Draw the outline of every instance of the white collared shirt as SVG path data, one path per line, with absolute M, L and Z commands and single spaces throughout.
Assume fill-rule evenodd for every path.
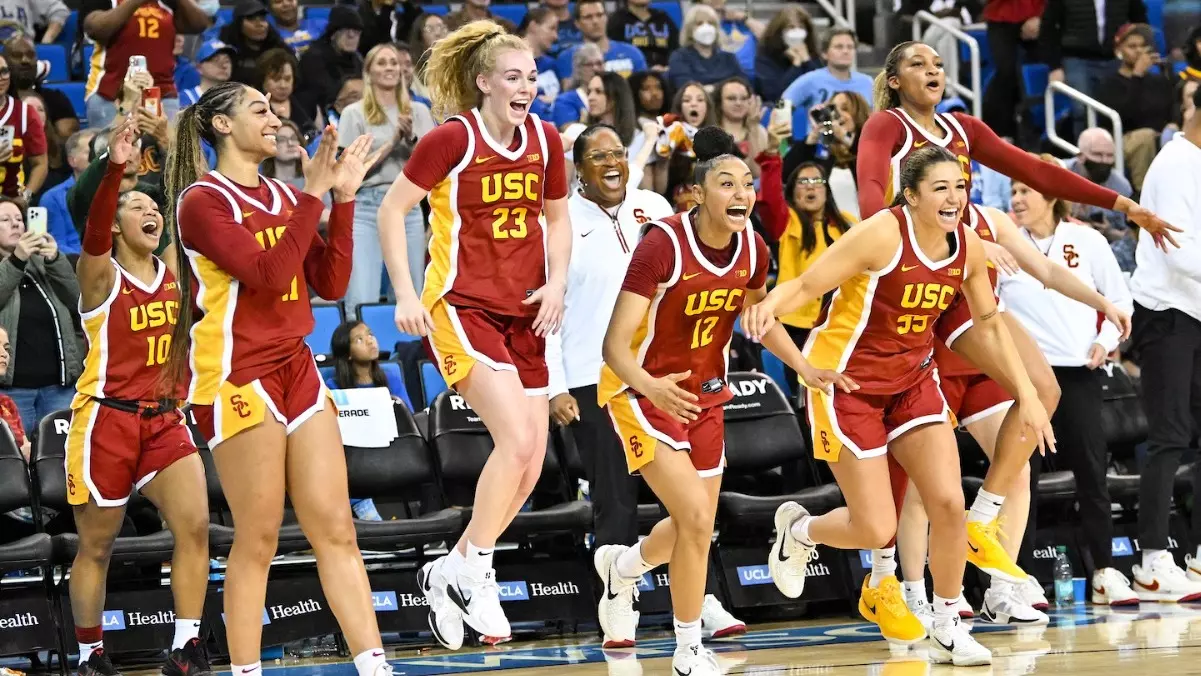
M 1137 266 L 1132 276 L 1131 287 L 1135 301 L 1147 309 L 1158 311 L 1175 309 L 1201 321 L 1201 149 L 1182 134 L 1178 134 L 1161 149 L 1154 159 L 1145 178 L 1140 204 L 1183 231 L 1173 234 L 1180 248 L 1171 247 L 1165 252 L 1157 248 L 1151 235 L 1145 231 L 1140 231 L 1136 255 Z

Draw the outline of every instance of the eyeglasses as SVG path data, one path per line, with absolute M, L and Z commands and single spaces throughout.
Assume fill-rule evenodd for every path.
M 823 178 L 799 178 L 797 181 L 797 185 L 804 186 L 822 186 L 827 184 L 827 180 Z
M 9 77 L 11 73 L 10 67 L 0 67 L 0 78 Z
M 586 154 L 584 159 L 590 162 L 599 164 L 608 161 L 619 161 L 625 159 L 627 151 L 623 146 L 606 151 L 597 151 Z

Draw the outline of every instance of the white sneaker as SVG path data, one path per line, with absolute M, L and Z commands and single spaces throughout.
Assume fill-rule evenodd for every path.
M 723 676 L 712 651 L 698 644 L 694 646 L 680 646 L 675 649 L 672 661 L 672 665 L 675 675 L 690 676 Z
M 1188 580 L 1195 582 L 1201 582 L 1201 559 L 1197 559 L 1190 555 L 1186 555 L 1185 558 L 1187 570 L 1186 573 Z
M 975 611 L 969 602 L 967 602 L 963 594 L 963 590 L 961 587 L 961 592 L 956 601 L 956 610 L 961 619 L 971 619 L 975 617 Z
M 1124 606 L 1139 604 L 1139 597 L 1130 586 L 1130 581 L 1121 573 L 1113 568 L 1105 568 L 1096 570 L 1092 579 L 1091 602 L 1095 605 Z
M 1033 575 L 1028 575 L 1027 579 L 1025 584 L 1014 586 L 1023 603 L 1024 603 L 1039 611 L 1046 611 L 1049 607 L 1049 603 L 1042 585 L 1038 581 Z
M 952 664 L 959 667 L 991 664 L 992 653 L 977 641 L 963 626 L 961 621 L 957 616 L 949 623 L 935 623 L 930 633 L 930 660 L 937 664 Z
M 637 579 L 631 580 L 623 578 L 617 573 L 616 566 L 617 560 L 629 547 L 619 545 L 605 545 L 598 547 L 594 555 L 594 567 L 602 582 L 602 594 L 598 604 L 598 618 L 603 634 L 603 649 L 633 647 L 636 642 L 636 634 L 640 613 L 634 609 L 634 604 L 638 597 Z
M 805 582 L 806 568 L 815 548 L 803 544 L 792 535 L 791 528 L 792 524 L 802 519 L 807 519 L 811 517 L 804 507 L 795 502 L 789 501 L 780 505 L 775 514 L 776 539 L 773 543 L 768 562 L 769 571 L 778 590 L 787 598 L 799 598 L 803 592 Z
M 985 593 L 980 615 L 981 620 L 988 623 L 1001 625 L 1014 624 L 1043 624 L 1049 621 L 1048 616 L 1023 602 L 1016 585 L 1005 583 L 995 577 L 992 585 Z
M 1146 568 L 1139 565 L 1133 566 L 1134 580 L 1133 589 L 1141 601 L 1190 602 L 1201 600 L 1201 583 L 1190 580 L 1182 569 L 1178 567 L 1169 552 L 1163 550 L 1157 554 Z
M 480 579 L 475 578 L 469 570 L 467 565 L 463 565 L 458 573 L 456 583 L 447 587 L 447 595 L 461 610 L 464 623 L 470 626 L 480 634 L 480 641 L 494 645 L 507 641 L 511 638 L 511 628 L 499 601 L 499 587 L 495 579 L 495 569 L 488 569 Z
M 706 639 L 714 639 L 744 634 L 748 631 L 745 623 L 735 617 L 725 609 L 719 600 L 713 594 L 705 594 L 701 612 L 702 636 Z
M 429 608 L 428 622 L 434 636 L 439 643 L 449 650 L 459 650 L 462 646 L 464 636 L 463 617 L 461 611 L 447 596 L 448 581 L 441 571 L 446 560 L 444 556 L 423 565 L 418 574 L 418 582 Z
M 933 625 L 933 609 L 930 603 L 927 599 L 920 597 L 910 597 L 906 596 L 904 600 L 910 611 L 919 621 L 928 635 Z

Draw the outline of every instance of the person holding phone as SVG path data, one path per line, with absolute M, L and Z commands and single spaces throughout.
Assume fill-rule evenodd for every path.
M 808 131 L 804 142 L 794 143 L 783 161 L 783 175 L 788 176 L 799 166 L 806 163 L 816 163 L 822 168 L 829 182 L 830 191 L 842 208 L 857 219 L 861 217 L 858 202 L 858 191 L 855 176 L 859 134 L 871 113 L 870 103 L 857 93 L 852 91 L 842 91 L 834 94 L 829 100 L 810 109 Z

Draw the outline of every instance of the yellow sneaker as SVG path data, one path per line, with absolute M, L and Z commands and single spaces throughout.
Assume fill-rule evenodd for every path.
M 927 634 L 917 617 L 912 613 L 904 602 L 900 584 L 895 576 L 886 577 L 876 589 L 869 586 L 870 575 L 864 581 L 858 606 L 861 615 L 867 620 L 877 625 L 883 637 L 891 644 L 908 646 L 925 639 Z
M 987 523 L 969 521 L 966 525 L 968 545 L 967 560 L 985 573 L 1013 584 L 1025 584 L 1028 575 L 1009 557 L 999 539 L 999 521 L 995 519 Z

